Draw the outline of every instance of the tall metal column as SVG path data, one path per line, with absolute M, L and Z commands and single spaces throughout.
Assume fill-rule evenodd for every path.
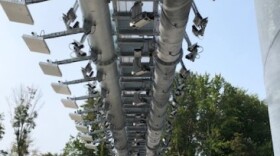
M 160 18 L 160 23 L 159 27 L 160 33 L 159 42 L 157 52 L 155 58 L 154 85 L 153 86 L 153 96 L 151 104 L 151 109 L 149 115 L 148 125 L 147 140 L 147 155 L 156 155 L 156 150 L 159 144 L 162 132 L 163 127 L 165 122 L 167 105 L 170 95 L 171 88 L 175 73 L 175 69 L 177 64 L 181 59 L 182 55 L 182 43 L 188 18 L 189 13 L 191 8 L 192 0 L 163 0 L 162 10 Z
M 109 10 L 108 1 L 104 0 L 79 0 L 84 19 L 92 25 L 92 31 L 90 35 L 89 33 L 89 38 L 92 49 L 98 53 L 98 57 L 96 62 L 97 68 L 102 74 L 103 79 L 101 82 L 101 88 L 106 89 L 105 101 L 110 105 L 107 118 L 111 124 L 111 129 L 113 134 L 114 140 L 114 144 L 118 154 L 119 155 L 123 156 L 127 155 L 127 139 L 125 129 L 124 117 L 122 109 L 121 96 L 120 94 L 121 92 L 119 84 L 119 74 L 117 69 L 117 65 L 115 61 L 116 56 L 113 41 L 112 34 L 113 36 L 112 30 L 110 14 Z
M 280 0 L 255 0 L 255 5 L 258 25 L 259 31 L 259 35 L 261 46 L 262 57 L 264 72 L 264 78 L 266 90 L 268 107 L 270 123 L 274 152 L 275 156 L 280 156 L 280 34 Z

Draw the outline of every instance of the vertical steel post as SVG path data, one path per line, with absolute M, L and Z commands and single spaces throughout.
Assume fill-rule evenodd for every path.
M 127 139 L 125 130 L 124 115 L 122 108 L 121 96 L 121 92 L 119 84 L 119 74 L 117 69 L 117 65 L 115 60 L 116 56 L 115 51 L 112 35 L 113 35 L 110 15 L 109 8 L 107 0 L 79 0 L 84 20 L 92 25 L 92 31 L 89 35 L 89 39 L 90 45 L 93 50 L 97 51 L 98 55 L 97 62 L 96 60 L 97 69 L 101 71 L 103 79 L 101 82 L 101 87 L 107 91 L 106 95 L 105 100 L 110 106 L 108 112 L 107 118 L 110 122 L 112 126 L 111 127 L 112 133 L 113 133 L 115 149 L 117 150 L 118 155 L 123 156 L 127 156 Z
M 182 43 L 189 14 L 193 0 L 163 0 L 162 10 L 160 18 L 160 22 L 159 29 L 160 32 L 158 48 L 155 57 L 154 83 L 153 88 L 153 96 L 151 104 L 151 109 L 149 115 L 148 125 L 147 140 L 147 146 L 146 153 L 151 156 L 156 154 L 156 150 L 159 144 L 166 116 L 166 111 L 171 89 L 172 89 L 172 83 L 174 78 L 176 65 L 181 61 L 182 57 Z
M 264 73 L 264 78 L 267 97 L 266 101 L 267 101 L 268 105 L 269 117 L 272 137 L 274 152 L 275 156 L 280 156 L 280 34 L 280 0 L 255 0 L 255 5 L 258 25 L 261 48 L 262 57 Z

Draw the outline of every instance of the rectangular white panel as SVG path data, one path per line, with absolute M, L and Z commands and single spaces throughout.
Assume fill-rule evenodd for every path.
M 23 35 L 22 37 L 28 47 L 30 51 L 35 52 L 43 53 L 46 54 L 50 54 L 50 51 L 44 39 L 43 38 L 43 37 L 28 35 Z
M 78 107 L 77 103 L 73 100 L 65 99 L 61 99 L 61 101 L 66 108 L 78 109 Z
M 92 136 L 86 134 L 82 134 L 81 133 L 80 138 L 85 141 L 89 141 L 92 142 L 93 141 Z
M 62 77 L 62 74 L 60 69 L 58 65 L 56 64 L 44 62 L 39 62 L 40 67 L 44 74 L 52 76 Z
M 56 93 L 68 95 L 71 95 L 71 92 L 68 86 L 69 85 L 65 85 L 60 83 L 52 83 L 51 85 L 53 89 Z
M 24 1 L 17 1 L 19 2 L 14 1 L 0 0 L 0 2 L 7 16 L 10 21 L 33 25 L 34 23 L 33 19 L 31 15 L 27 6 Z
M 84 121 L 83 120 L 82 115 L 81 115 L 74 113 L 69 113 L 70 118 L 75 121 L 80 122 Z
M 97 145 L 90 143 L 89 144 L 85 144 L 85 147 L 89 149 L 97 150 L 97 146 L 99 145 L 95 144 Z
M 81 125 L 76 125 L 76 129 L 81 132 L 86 133 L 90 132 L 88 131 L 88 127 Z

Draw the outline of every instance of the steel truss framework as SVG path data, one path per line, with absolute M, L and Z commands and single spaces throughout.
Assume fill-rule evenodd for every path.
M 172 124 L 166 120 L 170 114 L 166 114 L 171 94 L 176 65 L 181 61 L 183 73 L 188 73 L 182 62 L 182 44 L 184 37 L 189 45 L 190 54 L 186 57 L 194 62 L 198 46 L 197 44 L 192 45 L 185 31 L 191 6 L 195 12 L 196 19 L 193 31 L 195 35 L 203 35 L 207 20 L 202 18 L 192 0 L 138 0 L 77 0 L 72 8 L 62 17 L 67 30 L 40 36 L 35 33 L 31 35 L 23 35 L 24 40 L 31 51 L 51 54 L 45 40 L 79 33 L 84 33 L 81 41 L 72 43 L 76 58 L 54 61 L 40 62 L 40 66 L 45 74 L 61 77 L 60 65 L 68 64 L 81 61 L 90 61 L 86 67 L 82 69 L 83 78 L 76 80 L 51 84 L 56 93 L 70 95 L 69 85 L 81 83 L 87 83 L 88 89 L 88 95 L 83 95 L 79 97 L 70 97 L 61 100 L 65 107 L 76 109 L 80 108 L 75 101 L 101 97 L 101 104 L 90 110 L 85 111 L 77 110 L 69 115 L 76 123 L 76 128 L 83 133 L 80 137 L 87 142 L 86 147 L 96 149 L 96 143 L 103 141 L 107 143 L 113 140 L 110 146 L 112 154 L 123 156 L 140 155 L 161 155 L 167 148 Z M 29 0 L 19 2 L 6 0 L 0 0 L 0 2 L 8 17 L 12 21 L 28 24 L 35 24 L 27 5 L 44 2 L 48 0 Z M 98 113 L 97 121 L 84 121 L 83 115 L 90 112 Z M 83 27 L 76 21 L 76 11 L 80 6 L 83 17 Z M 103 129 L 89 132 L 88 124 L 102 124 Z M 90 136 L 97 133 L 107 133 L 106 137 L 95 140 Z M 82 51 L 86 37 L 89 41 L 90 53 Z M 96 80 L 101 83 L 101 95 L 94 90 Z M 95 63 L 97 74 L 93 77 L 91 62 Z M 114 9 L 110 13 L 109 4 Z

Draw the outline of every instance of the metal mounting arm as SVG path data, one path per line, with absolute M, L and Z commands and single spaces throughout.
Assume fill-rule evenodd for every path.
M 60 80 L 59 83 L 61 83 L 65 85 L 69 85 L 81 83 L 92 81 L 96 81 L 96 77 L 90 77 L 88 78 L 75 80 L 62 82 Z
M 194 0 L 192 3 L 192 8 L 194 12 L 195 16 L 194 21 L 193 19 L 194 25 L 192 27 L 192 32 L 193 32 L 195 36 L 200 36 L 198 35 L 203 36 L 204 34 L 204 32 L 208 22 L 208 18 L 207 17 L 205 18 L 202 17 L 199 12 L 196 6 Z
M 33 4 L 47 1 L 49 0 L 25 0 L 25 4 L 29 5 L 27 4 Z
M 187 33 L 185 32 L 184 34 L 184 38 L 188 45 L 189 48 L 192 44 Z
M 91 95 L 82 96 L 76 97 L 68 97 L 67 99 L 78 101 L 76 100 L 85 100 L 91 98 L 95 98 L 99 96 L 98 94 L 93 94 Z
M 196 5 L 194 1 L 192 3 L 192 8 L 195 14 L 199 13 L 199 12 Z
M 76 20 L 77 16 L 76 17 L 76 12 L 79 6 L 79 4 L 77 0 L 76 0 L 73 7 L 68 10 L 67 14 L 63 14 L 63 20 L 65 24 L 65 25 L 68 30 L 74 28 L 79 27 L 79 22 L 75 22 L 77 23 L 72 27 L 69 25 Z
M 38 36 L 39 37 L 43 37 L 43 39 L 49 39 L 53 38 L 66 36 L 68 35 L 72 35 L 80 33 L 84 33 L 84 29 L 82 28 L 74 28 L 76 29 L 71 29 L 64 31 L 57 32 L 44 35 Z
M 198 43 L 192 44 L 187 33 L 185 31 L 184 36 L 184 38 L 188 45 L 188 51 L 190 52 L 187 56 L 186 54 L 186 58 L 192 61 L 194 61 L 196 57 L 198 52 L 198 49 L 200 46 L 196 44 Z M 181 64 L 183 64 L 182 62 Z
M 46 61 L 49 62 L 53 64 L 61 65 L 64 64 L 68 64 L 81 61 L 90 60 L 91 58 L 91 56 L 86 56 L 82 57 L 79 57 L 68 59 L 58 61 L 54 61 L 48 60 Z

